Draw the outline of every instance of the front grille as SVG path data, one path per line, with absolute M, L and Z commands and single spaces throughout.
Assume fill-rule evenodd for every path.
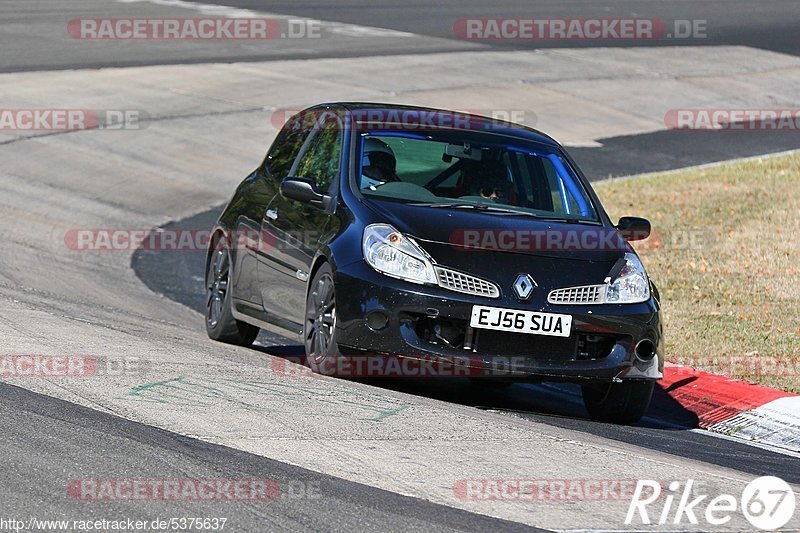
M 599 304 L 603 303 L 606 285 L 590 285 L 584 286 L 559 289 L 551 291 L 548 296 L 548 302 L 552 304 L 565 304 L 584 305 Z
M 494 284 L 488 281 L 466 274 L 437 266 L 435 269 L 437 276 L 439 285 L 444 288 L 458 292 L 474 295 L 483 296 L 491 298 L 495 298 L 499 297 L 499 288 Z

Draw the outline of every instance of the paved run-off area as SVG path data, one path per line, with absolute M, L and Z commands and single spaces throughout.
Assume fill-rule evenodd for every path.
M 707 492 L 739 494 L 752 475 L 540 422 L 532 422 L 357 383 L 274 372 L 276 359 L 260 351 L 221 345 L 207 340 L 198 313 L 150 292 L 132 272 L 129 252 L 79 252 L 68 249 L 63 239 L 70 229 L 94 228 L 146 229 L 200 212 L 227 200 L 238 182 L 260 161 L 286 110 L 332 100 L 384 100 L 479 110 L 522 110 L 525 120 L 571 145 L 593 147 L 604 138 L 662 131 L 666 112 L 681 107 L 787 107 L 800 100 L 800 59 L 742 47 L 524 52 L 462 52 L 421 56 L 182 66 L 0 74 L 0 94 L 5 107 L 140 110 L 150 117 L 140 130 L 99 130 L 52 134 L 5 132 L 0 135 L 0 214 L 4 251 L 0 258 L 0 332 L 3 353 L 82 354 L 113 362 L 133 355 L 147 362 L 140 370 L 85 378 L 23 378 L 11 380 L 22 387 L 138 422 L 383 489 L 510 520 L 555 529 L 624 529 L 626 501 L 548 501 L 543 505 L 463 499 L 455 489 L 461 480 L 479 478 L 704 480 Z M 637 96 L 620 97 L 620 78 Z M 739 516 L 726 528 L 748 528 Z

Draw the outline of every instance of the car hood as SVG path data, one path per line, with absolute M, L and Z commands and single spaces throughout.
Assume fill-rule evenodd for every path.
M 614 262 L 625 254 L 630 248 L 615 229 L 600 225 L 575 224 L 535 219 L 531 217 L 489 213 L 467 208 L 436 208 L 417 206 L 396 202 L 369 199 L 365 203 L 383 220 L 416 240 L 430 253 L 435 249 L 442 251 L 444 247 L 457 252 L 469 251 L 497 254 L 517 254 L 562 260 L 601 262 Z

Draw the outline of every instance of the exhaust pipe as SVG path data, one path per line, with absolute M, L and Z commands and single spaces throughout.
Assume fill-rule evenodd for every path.
M 643 339 L 636 344 L 635 350 L 635 354 L 638 359 L 645 362 L 652 360 L 656 353 L 655 346 L 654 342 L 649 339 Z

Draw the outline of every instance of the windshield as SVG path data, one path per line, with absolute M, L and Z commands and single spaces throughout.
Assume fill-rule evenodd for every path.
M 486 136 L 442 134 L 381 133 L 362 133 L 361 140 L 357 186 L 364 196 L 394 201 L 446 208 L 473 208 L 493 213 L 514 214 L 580 221 L 598 222 L 598 218 L 592 202 L 583 185 L 562 155 L 546 147 L 517 141 L 519 145 L 510 145 L 507 138 L 496 139 Z

